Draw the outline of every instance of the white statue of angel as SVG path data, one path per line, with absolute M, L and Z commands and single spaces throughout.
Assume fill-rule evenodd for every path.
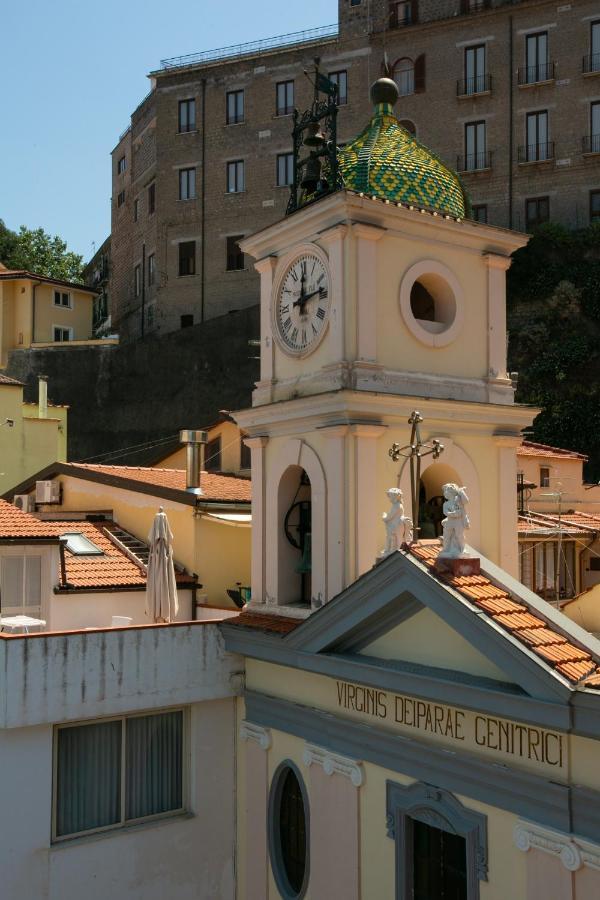
M 442 547 L 439 557 L 454 558 L 459 558 L 464 554 L 465 546 L 465 537 L 464 532 L 471 526 L 466 510 L 469 499 L 466 492 L 466 488 L 453 483 L 443 485 L 443 495 L 445 499 L 443 506 L 443 511 L 446 517 L 442 521 L 443 530 Z
M 408 543 L 412 540 L 413 528 L 413 523 L 411 518 L 404 515 L 403 501 L 403 491 L 398 488 L 389 488 L 386 493 L 391 505 L 389 511 L 383 514 L 382 518 L 386 529 L 386 543 L 385 548 L 380 555 L 381 559 L 400 549 L 403 543 Z

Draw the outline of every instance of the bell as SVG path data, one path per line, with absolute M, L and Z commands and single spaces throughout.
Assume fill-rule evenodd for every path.
M 307 532 L 304 536 L 304 542 L 302 558 L 295 568 L 295 572 L 298 574 L 310 574 L 312 570 L 311 555 L 311 533 Z
M 320 146 L 325 142 L 325 138 L 320 130 L 320 126 L 318 122 L 313 122 L 307 128 L 307 135 L 304 137 L 303 142 L 306 146 Z
M 319 184 L 321 173 L 321 164 L 319 160 L 312 152 L 306 163 L 305 168 L 304 176 L 301 183 L 301 187 L 308 193 L 312 193 L 317 190 Z

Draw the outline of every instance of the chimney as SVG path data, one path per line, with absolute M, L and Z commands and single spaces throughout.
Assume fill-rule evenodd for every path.
M 47 376 L 40 375 L 38 378 L 38 417 L 44 419 L 48 417 L 48 395 Z
M 186 490 L 200 495 L 203 493 L 201 487 L 201 473 L 204 463 L 204 448 L 208 440 L 208 436 L 207 432 L 199 430 L 182 430 L 180 433 L 180 442 L 186 445 Z

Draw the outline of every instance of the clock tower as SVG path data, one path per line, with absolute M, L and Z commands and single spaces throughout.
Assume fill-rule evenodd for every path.
M 261 276 L 261 370 L 251 408 L 234 414 L 252 450 L 253 510 L 252 606 L 303 614 L 326 603 L 373 565 L 386 537 L 380 515 L 387 505 L 386 490 L 397 483 L 397 467 L 387 453 L 392 443 L 407 444 L 411 410 L 419 409 L 424 418 L 423 437 L 440 440 L 446 448 L 441 459 L 430 458 L 421 475 L 419 523 L 423 537 L 439 534 L 441 486 L 450 480 L 467 486 L 471 500 L 470 544 L 485 556 L 517 575 L 516 447 L 536 411 L 515 404 L 513 386 L 506 370 L 505 276 L 512 252 L 526 244 L 526 236 L 471 221 L 468 201 L 458 176 L 400 126 L 392 110 L 398 94 L 394 83 L 383 78 L 372 87 L 373 117 L 361 134 L 336 155 L 341 188 L 305 204 L 278 223 L 242 241 Z M 399 483 L 409 497 L 408 471 L 403 472 Z

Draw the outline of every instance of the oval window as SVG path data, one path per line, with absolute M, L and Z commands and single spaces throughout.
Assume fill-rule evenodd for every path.
M 277 885 L 283 897 L 290 900 L 302 897 L 306 888 L 308 872 L 307 817 L 307 807 L 304 788 L 297 770 L 291 764 L 287 763 L 280 767 L 274 778 L 271 790 L 270 817 L 270 846 L 272 867 Z

